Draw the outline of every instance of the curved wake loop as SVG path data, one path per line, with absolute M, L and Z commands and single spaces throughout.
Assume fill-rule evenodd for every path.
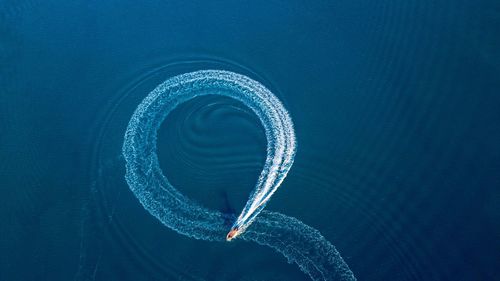
M 355 280 L 354 276 L 333 245 L 323 238 L 319 232 L 294 218 L 273 212 L 262 211 L 268 201 L 283 181 L 292 165 L 296 148 L 295 135 L 292 122 L 286 110 L 278 99 L 263 85 L 245 76 L 228 71 L 214 70 L 202 70 L 173 77 L 161 84 L 148 95 L 136 109 L 127 127 L 123 148 L 123 154 L 126 161 L 126 179 L 129 186 L 144 208 L 168 227 L 182 234 L 198 239 L 217 241 L 231 240 L 239 235 L 245 240 L 254 241 L 260 244 L 269 246 L 281 253 L 291 262 L 295 263 L 314 280 Z M 264 128 L 268 145 L 265 164 L 256 185 L 245 206 L 229 232 L 225 225 L 226 215 L 218 211 L 205 208 L 187 198 L 173 187 L 160 169 L 156 151 L 157 131 L 166 116 L 178 105 L 201 95 L 223 95 L 240 101 L 252 110 L 259 118 Z

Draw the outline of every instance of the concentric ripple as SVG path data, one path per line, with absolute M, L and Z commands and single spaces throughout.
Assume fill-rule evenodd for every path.
M 127 127 L 123 149 L 123 154 L 126 161 L 126 180 L 130 188 L 146 210 L 168 227 L 180 233 L 193 238 L 214 241 L 224 241 L 228 229 L 225 222 L 229 219 L 227 215 L 215 210 L 210 210 L 187 198 L 171 185 L 160 168 L 157 152 L 157 132 L 161 124 L 169 113 L 180 104 L 196 97 L 206 95 L 222 95 L 238 100 L 253 111 L 260 120 L 264 128 L 268 145 L 266 161 L 256 185 L 240 215 L 236 219 L 232 229 L 237 229 L 242 239 L 269 246 L 284 255 L 290 262 L 294 262 L 314 280 L 355 280 L 354 276 L 333 245 L 323 238 L 319 232 L 294 218 L 273 212 L 262 211 L 268 201 L 283 181 L 292 165 L 296 147 L 295 136 L 292 122 L 286 110 L 281 103 L 269 90 L 259 83 L 245 76 L 228 71 L 214 70 L 202 70 L 176 76 L 167 80 L 151 92 L 136 109 Z

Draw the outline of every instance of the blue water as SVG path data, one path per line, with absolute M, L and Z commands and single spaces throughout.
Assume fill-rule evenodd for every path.
M 174 75 L 202 69 L 223 69 L 243 74 L 265 85 L 283 104 L 293 120 L 298 145 L 294 163 L 285 180 L 265 208 L 295 218 L 320 232 L 338 251 L 358 280 L 499 280 L 500 193 L 500 4 L 494 1 L 288 1 L 227 2 L 191 1 L 5 1 L 0 2 L 0 250 L 0 280 L 310 280 L 299 267 L 271 248 L 239 239 L 229 242 L 210 242 L 186 237 L 165 226 L 140 205 L 125 179 L 125 160 L 122 154 L 125 130 L 137 106 L 158 85 Z M 157 150 L 159 165 L 174 187 L 204 207 L 224 213 L 239 215 L 255 185 L 266 159 L 266 135 L 258 117 L 242 103 L 223 96 L 204 96 L 187 101 L 172 111 L 158 129 Z

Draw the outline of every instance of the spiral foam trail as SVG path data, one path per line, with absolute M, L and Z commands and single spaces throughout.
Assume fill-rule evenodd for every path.
M 233 226 L 244 239 L 272 247 L 287 258 L 289 262 L 294 262 L 314 280 L 355 280 L 353 275 L 334 247 L 315 230 L 295 219 L 278 213 L 261 211 L 285 178 L 292 165 L 296 149 L 295 135 L 292 122 L 286 110 L 278 99 L 263 85 L 245 76 L 228 71 L 214 70 L 201 70 L 172 77 L 161 84 L 148 95 L 136 109 L 127 127 L 123 148 L 123 154 L 126 161 L 126 180 L 130 188 L 143 206 L 148 211 L 165 225 L 179 233 L 198 239 L 214 241 L 223 241 L 228 230 L 225 224 L 228 218 L 226 214 L 205 208 L 186 197 L 174 188 L 161 171 L 156 151 L 157 133 L 159 127 L 168 114 L 181 103 L 202 95 L 222 95 L 238 100 L 251 109 L 258 117 L 263 125 L 267 141 L 267 154 L 264 167 L 246 204 Z M 243 232 L 255 221 L 254 225 L 247 233 Z

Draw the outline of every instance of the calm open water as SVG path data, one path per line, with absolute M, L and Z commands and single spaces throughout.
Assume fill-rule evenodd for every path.
M 0 280 L 307 280 L 307 276 L 272 249 L 247 242 L 222 243 L 193 240 L 168 229 L 142 208 L 124 180 L 125 164 L 121 151 L 125 129 L 135 108 L 152 89 L 172 75 L 202 69 L 224 69 L 242 73 L 260 82 L 273 91 L 289 111 L 295 125 L 298 145 L 294 166 L 266 209 L 292 216 L 319 230 L 337 249 L 359 280 L 499 280 L 500 276 L 500 3 L 496 1 L 429 0 L 385 1 L 67 1 L 4 0 L 0 2 Z M 183 193 L 207 207 L 229 213 L 239 213 L 255 183 L 265 160 L 266 137 L 257 117 L 241 104 L 228 98 L 209 96 L 186 102 L 169 115 L 158 132 L 158 153 L 160 164 L 174 186 Z

